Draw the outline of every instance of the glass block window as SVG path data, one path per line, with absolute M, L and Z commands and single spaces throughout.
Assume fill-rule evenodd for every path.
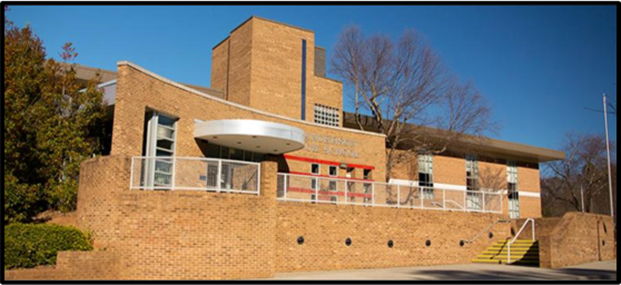
M 314 109 L 314 121 L 315 123 L 338 127 L 340 124 L 340 109 L 319 104 L 315 104 Z

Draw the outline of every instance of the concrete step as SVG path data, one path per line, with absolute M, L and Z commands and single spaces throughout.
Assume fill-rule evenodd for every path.
M 511 255 L 517 254 L 528 255 L 539 255 L 539 251 L 535 250 L 515 250 L 511 249 Z M 493 250 L 486 250 L 481 253 L 482 254 L 488 254 L 505 255 L 509 254 L 509 251 L 505 250 L 501 251 Z
M 487 256 L 478 256 L 474 259 L 481 260 L 495 260 L 506 261 L 508 257 L 504 256 L 489 257 Z M 538 262 L 540 261 L 538 257 L 514 257 L 512 256 L 511 260 L 518 261 L 516 260 L 527 261 L 533 261 Z
M 527 246 L 523 245 L 515 246 L 517 245 L 512 245 L 511 248 L 512 251 L 514 248 L 519 249 L 527 249 L 531 248 L 535 249 L 539 249 L 539 246 L 529 245 L 531 246 L 525 245 Z M 488 248 L 493 249 L 507 249 L 510 247 L 508 246 L 499 246 L 493 245 Z
M 533 240 L 517 239 L 511 245 L 511 252 L 510 263 L 513 265 L 518 265 L 539 266 L 540 262 L 539 255 L 539 247 L 537 241 Z M 475 263 L 500 264 L 506 264 L 509 251 L 509 239 L 505 240 L 499 240 L 487 248 L 480 254 L 471 261 Z
M 508 263 L 506 259 L 482 259 L 476 258 L 471 261 L 474 263 L 479 263 L 498 264 L 504 264 Z M 534 265 L 538 266 L 539 264 L 539 260 L 525 260 L 513 259 L 515 260 L 511 260 L 511 264 L 520 265 Z

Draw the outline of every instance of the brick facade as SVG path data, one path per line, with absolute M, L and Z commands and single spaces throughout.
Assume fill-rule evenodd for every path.
M 590 262 L 608 260 L 616 258 L 616 246 L 614 229 L 614 225 L 611 217 L 607 216 L 587 213 L 573 212 L 568 212 L 561 218 L 539 218 L 535 219 L 535 228 L 536 238 L 539 243 L 540 266 L 547 268 L 557 268 Z M 514 220 L 511 227 L 511 232 L 516 233 L 524 223 L 526 219 Z M 529 239 L 532 237 L 531 227 L 527 226 L 519 237 Z
M 499 223 L 490 230 L 494 235 L 493 239 L 488 238 L 487 233 L 470 244 L 460 245 L 460 240 L 469 240 L 499 218 L 498 215 L 487 214 L 373 207 L 351 206 L 289 202 L 279 202 L 277 220 L 276 272 L 315 270 L 330 270 L 444 264 L 469 263 L 471 259 L 496 240 L 509 236 L 508 226 Z M 300 236 L 304 238 L 304 242 L 301 246 L 296 241 Z M 345 245 L 346 237 L 353 241 L 350 246 Z M 389 239 L 395 245 L 391 248 L 387 246 Z M 427 240 L 431 240 L 431 246 L 425 246 Z

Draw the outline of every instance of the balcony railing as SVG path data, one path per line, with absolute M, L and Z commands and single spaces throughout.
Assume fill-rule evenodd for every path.
M 335 204 L 410 208 L 491 213 L 502 213 L 502 195 L 498 192 L 454 190 L 429 187 L 410 186 L 377 182 L 367 180 L 324 177 L 306 175 L 279 173 L 278 178 L 277 199 L 283 201 L 294 201 L 318 203 L 330 203 Z
M 251 162 L 193 157 L 131 157 L 130 189 L 153 190 L 191 190 L 258 194 L 260 186 L 260 164 Z

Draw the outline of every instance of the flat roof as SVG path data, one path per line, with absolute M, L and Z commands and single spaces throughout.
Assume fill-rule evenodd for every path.
M 490 138 L 478 139 L 473 136 L 469 136 L 462 144 L 475 147 L 484 154 L 490 156 L 495 156 L 517 158 L 525 158 L 531 160 L 535 160 L 538 162 L 545 162 L 557 160 L 561 160 L 565 158 L 565 153 L 561 151 L 534 146 Z M 343 127 L 360 129 L 355 121 L 354 113 L 343 112 Z M 378 132 L 377 128 L 373 126 L 374 122 L 370 116 L 362 115 L 363 119 L 363 124 L 366 126 L 365 130 Z M 443 131 L 426 127 L 432 133 L 439 133 Z M 459 147 L 454 147 L 450 150 L 459 152 Z
M 254 15 L 252 15 L 246 20 L 232 29 L 229 35 L 244 25 L 248 22 L 253 19 L 256 19 L 265 21 L 270 22 L 281 25 L 291 28 L 303 31 L 313 33 L 314 35 L 314 31 L 300 27 L 293 25 L 273 20 L 261 17 Z M 231 36 L 228 36 L 225 38 L 213 47 L 212 50 L 216 48 L 227 40 Z

